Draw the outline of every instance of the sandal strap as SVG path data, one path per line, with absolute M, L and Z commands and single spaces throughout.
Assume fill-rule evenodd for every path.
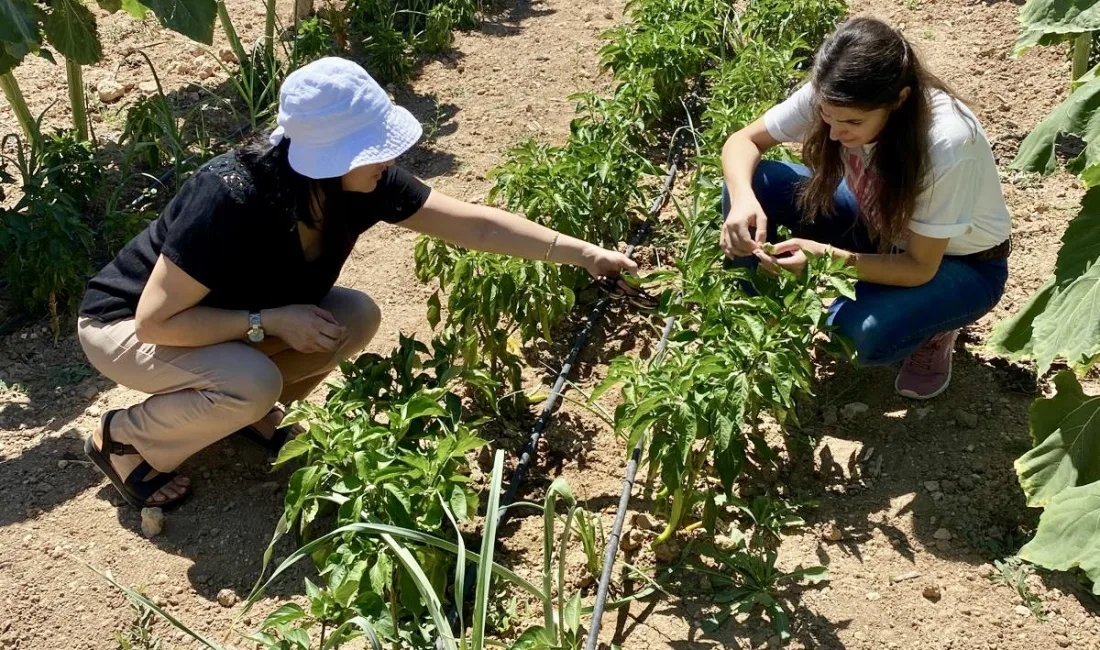
M 102 450 L 109 455 L 140 455 L 140 452 L 132 445 L 117 442 L 112 439 L 110 433 L 110 422 L 118 411 L 114 410 L 106 413 L 102 425 Z
M 152 496 L 178 476 L 177 472 L 164 472 L 146 480 L 146 475 L 155 470 L 147 461 L 143 461 L 134 468 L 125 480 L 125 484 L 144 501 L 148 501 Z

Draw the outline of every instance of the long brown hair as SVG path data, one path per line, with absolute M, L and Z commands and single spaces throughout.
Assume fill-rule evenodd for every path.
M 869 229 L 883 251 L 890 250 L 894 242 L 905 230 L 915 211 L 918 197 L 930 180 L 931 90 L 940 90 L 953 97 L 958 97 L 945 83 L 925 69 L 912 47 L 900 33 L 879 20 L 868 18 L 855 18 L 845 22 L 828 37 L 816 56 L 810 82 L 815 92 L 812 122 L 803 146 L 803 159 L 813 172 L 812 177 L 803 187 L 798 198 L 804 215 L 831 214 L 835 208 L 834 192 L 844 176 L 843 145 L 830 139 L 830 129 L 818 111 L 820 103 L 862 110 L 893 108 L 877 140 L 867 170 L 875 180 L 869 189 L 867 204 L 860 206 Z M 908 86 L 908 98 L 898 104 L 899 94 Z

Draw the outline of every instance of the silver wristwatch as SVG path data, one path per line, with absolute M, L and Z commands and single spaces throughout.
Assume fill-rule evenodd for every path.
M 249 327 L 247 334 L 248 340 L 253 343 L 259 343 L 263 341 L 265 337 L 265 333 L 262 324 L 261 317 L 259 312 L 250 312 L 248 315 Z

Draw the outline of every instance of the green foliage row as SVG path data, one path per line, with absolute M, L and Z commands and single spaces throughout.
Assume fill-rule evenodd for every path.
M 1100 323 L 1095 306 L 1100 303 L 1100 148 L 1100 78 L 1095 67 L 1074 81 L 1073 93 L 1024 139 L 1012 164 L 1015 170 L 1045 174 L 1056 172 L 1064 138 L 1077 138 L 1085 146 L 1068 161 L 1067 168 L 1078 176 L 1086 188 L 1079 212 L 1065 230 L 1053 273 L 1016 315 L 998 324 L 987 346 L 994 352 L 1010 358 L 1034 360 L 1041 376 L 1047 373 L 1056 361 L 1063 360 L 1074 370 L 1061 372 L 1053 379 L 1055 391 L 1051 397 L 1038 399 L 1032 404 L 1030 423 L 1033 447 L 1014 463 L 1028 505 L 1044 509 L 1034 538 L 1020 550 L 1019 557 L 1052 570 L 1081 570 L 1092 584 L 1092 593 L 1100 595 L 1100 547 L 1095 532 L 1100 521 L 1100 397 L 1086 394 L 1073 371 L 1084 374 L 1100 362 Z M 1095 0 L 1031 0 L 1020 10 L 1021 34 L 1017 44 L 1018 52 L 1037 45 L 1048 45 L 1100 32 L 1100 3 Z M 1092 38 L 1076 45 L 1087 48 Z

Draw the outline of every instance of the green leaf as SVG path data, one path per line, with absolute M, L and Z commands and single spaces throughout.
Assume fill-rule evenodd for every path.
M 1027 136 L 1021 144 L 1016 157 L 1009 166 L 1014 169 L 1050 174 L 1057 170 L 1057 158 L 1056 145 L 1060 136 L 1064 134 L 1075 134 L 1087 143 L 1086 149 L 1069 163 L 1070 169 L 1077 172 L 1085 171 L 1088 176 L 1085 180 L 1088 187 L 1097 183 L 1097 174 L 1093 170 L 1100 162 L 1100 116 L 1097 111 L 1100 106 L 1100 78 L 1096 78 L 1080 86 Z
M 1051 570 L 1063 571 L 1079 568 L 1092 580 L 1092 593 L 1100 596 L 1100 480 L 1082 486 L 1066 489 L 1053 498 L 1041 516 L 1035 538 L 1021 549 L 1019 556 L 1025 560 Z
M 124 10 L 136 20 L 143 20 L 149 11 L 149 9 L 138 0 L 121 0 L 121 7 Z
M 289 603 L 283 605 L 270 614 L 259 626 L 261 630 L 278 625 L 290 623 L 306 616 L 305 611 L 298 605 L 293 603 Z
M 30 0 L 0 0 L 0 50 L 8 50 L 9 54 L 20 60 L 25 54 L 36 51 L 41 42 L 38 23 L 41 17 L 41 12 Z
M 989 345 L 992 352 L 1013 358 L 1034 357 L 1041 373 L 1045 373 L 1056 358 L 1064 358 L 1077 367 L 1084 367 L 1100 354 L 1100 319 L 1094 317 L 1100 309 L 1100 200 L 1100 187 L 1088 191 L 1083 198 L 1080 212 L 1065 230 L 1056 262 L 1054 275 L 1029 301 L 1015 317 L 1002 323 L 994 330 Z
M 99 7 L 109 13 L 114 13 L 120 10 L 122 6 L 122 0 L 96 0 Z
M 451 493 L 449 500 L 449 506 L 455 517 L 460 520 L 465 520 L 468 516 L 467 501 L 464 487 L 460 484 L 454 484 Z
M 95 17 L 87 7 L 78 0 L 52 0 L 50 12 L 46 16 L 43 26 L 49 42 L 66 58 L 82 65 L 97 63 L 103 56 L 102 47 L 98 37 Z
M 489 490 L 489 496 L 482 535 L 481 562 L 478 567 L 476 589 L 474 604 L 474 616 L 472 628 L 473 641 L 471 645 L 472 650 L 483 650 L 492 580 L 493 555 L 495 550 L 501 487 L 503 474 L 504 454 L 503 450 L 496 450 Z
M 1100 30 L 1100 5 L 1094 0 L 1029 0 L 1020 11 L 1021 34 L 1016 44 L 1017 54 L 1035 45 L 1047 45 L 1081 33 Z
M 579 592 L 575 592 L 566 604 L 562 624 L 565 631 L 572 635 L 576 633 L 580 626 L 581 602 Z
M 1035 447 L 1015 461 L 1015 468 L 1030 507 L 1046 506 L 1060 493 L 1067 489 L 1100 480 L 1100 396 L 1086 396 L 1072 371 L 1065 371 L 1055 377 L 1056 394 L 1051 398 L 1035 400 L 1031 409 L 1031 431 Z
M 294 458 L 303 455 L 311 449 L 312 445 L 307 436 L 300 436 L 286 442 L 281 449 L 277 458 L 274 463 L 275 466 L 279 466 Z
M 155 13 L 160 23 L 165 27 L 203 44 L 212 45 L 214 26 L 217 11 L 215 0 L 141 0 L 143 4 Z
M 555 646 L 554 640 L 550 632 L 545 627 L 539 626 L 529 628 L 514 641 L 509 650 L 549 650 Z
M 433 330 L 437 327 L 441 319 L 441 309 L 442 309 L 439 297 L 439 292 L 438 290 L 428 299 L 428 304 L 427 319 L 430 325 Z

